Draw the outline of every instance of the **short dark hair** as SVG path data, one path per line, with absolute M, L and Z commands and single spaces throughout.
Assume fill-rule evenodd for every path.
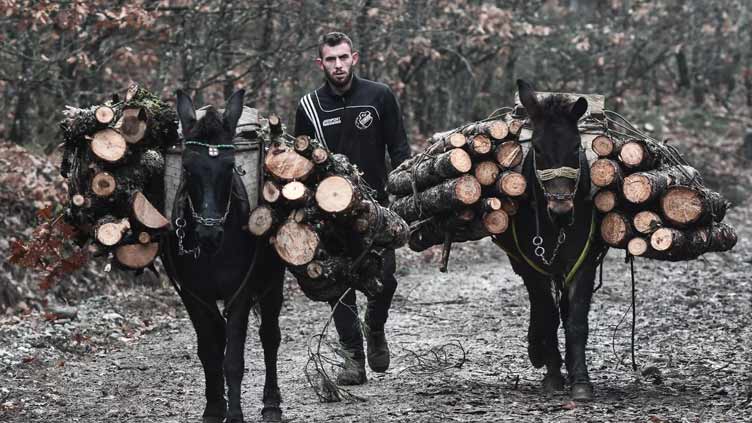
M 319 45 L 319 58 L 323 58 L 323 48 L 326 44 L 331 47 L 334 47 L 342 43 L 347 43 L 351 50 L 353 49 L 353 43 L 350 37 L 344 33 L 340 32 L 330 32 L 323 36 Z

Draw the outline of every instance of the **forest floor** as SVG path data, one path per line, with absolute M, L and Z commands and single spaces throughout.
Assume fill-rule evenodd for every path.
M 385 374 L 368 373 L 369 383 L 349 390 L 366 401 L 321 403 L 304 376 L 309 338 L 321 331 L 329 315 L 327 305 L 307 300 L 292 281 L 287 281 L 281 321 L 283 340 L 279 355 L 279 372 L 285 420 L 297 422 L 333 421 L 360 422 L 636 421 L 641 422 L 750 421 L 752 414 L 752 206 L 744 204 L 730 211 L 726 221 L 739 229 L 739 243 L 731 253 L 709 254 L 692 262 L 670 263 L 636 260 L 636 372 L 632 372 L 630 355 L 631 297 L 630 271 L 620 251 L 612 250 L 604 265 L 604 284 L 595 295 L 590 317 L 588 360 L 596 396 L 592 403 L 572 403 L 566 394 L 545 398 L 540 392 L 541 371 L 532 368 L 526 355 L 526 335 L 529 309 L 526 291 L 503 254 L 488 241 L 455 246 L 448 274 L 437 272 L 438 251 L 430 250 L 421 254 L 400 250 L 399 286 L 387 328 L 393 356 L 391 369 Z M 176 295 L 155 278 L 152 285 L 138 286 L 115 295 L 93 297 L 53 313 L 36 312 L 0 317 L 0 422 L 198 422 L 203 408 L 203 374 L 197 357 L 194 332 Z M 246 421 L 258 421 L 264 374 L 263 357 L 256 332 L 259 322 L 253 319 L 247 344 L 243 399 Z M 332 328 L 328 339 L 337 339 Z

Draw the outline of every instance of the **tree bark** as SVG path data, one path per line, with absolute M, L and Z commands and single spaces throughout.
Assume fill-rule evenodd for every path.
M 408 168 L 398 171 L 396 170 L 389 175 L 387 185 L 387 190 L 391 193 L 399 196 L 408 195 L 413 193 L 413 183 L 418 191 L 421 191 L 428 187 L 433 186 L 445 180 L 457 177 L 471 170 L 472 162 L 470 157 L 463 149 L 455 148 L 435 156 L 423 156 L 422 161 L 416 161 L 414 167 Z
M 691 229 L 660 228 L 651 235 L 650 242 L 652 247 L 657 251 L 666 252 L 666 260 L 689 260 L 707 252 L 720 252 L 727 251 L 734 247 L 737 241 L 736 233 L 731 227 L 722 223 Z
M 491 121 L 485 121 L 476 123 L 468 126 L 462 131 L 465 136 L 469 136 L 478 134 L 482 134 L 495 140 L 502 140 L 508 135 L 509 131 L 507 124 L 502 120 L 493 120 Z
M 413 196 L 408 196 L 397 199 L 390 208 L 408 222 L 414 221 L 422 217 L 427 217 L 441 212 L 453 210 L 474 204 L 480 199 L 481 186 L 473 176 L 465 175 L 458 178 L 450 180 L 421 192 Z

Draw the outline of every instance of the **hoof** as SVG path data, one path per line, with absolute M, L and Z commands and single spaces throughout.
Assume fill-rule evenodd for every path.
M 571 396 L 574 401 L 588 402 L 593 400 L 593 386 L 589 383 L 574 383 L 571 388 Z
M 564 379 L 561 374 L 555 374 L 549 375 L 547 374 L 544 378 L 542 383 L 544 392 L 549 395 L 554 393 L 559 392 L 564 390 Z
M 211 416 L 204 416 L 202 419 L 202 423 L 221 423 L 225 422 L 223 417 Z
M 528 345 L 528 355 L 531 363 L 534 368 L 542 368 L 545 364 L 545 357 L 541 340 L 529 340 Z
M 282 410 L 278 407 L 268 406 L 263 408 L 261 413 L 262 415 L 262 421 L 267 422 L 282 422 Z

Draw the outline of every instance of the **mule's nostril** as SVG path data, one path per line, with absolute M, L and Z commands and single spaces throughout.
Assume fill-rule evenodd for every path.
M 557 215 L 562 215 L 571 213 L 574 207 L 574 204 L 572 200 L 553 200 L 548 202 L 548 208 L 551 213 Z

